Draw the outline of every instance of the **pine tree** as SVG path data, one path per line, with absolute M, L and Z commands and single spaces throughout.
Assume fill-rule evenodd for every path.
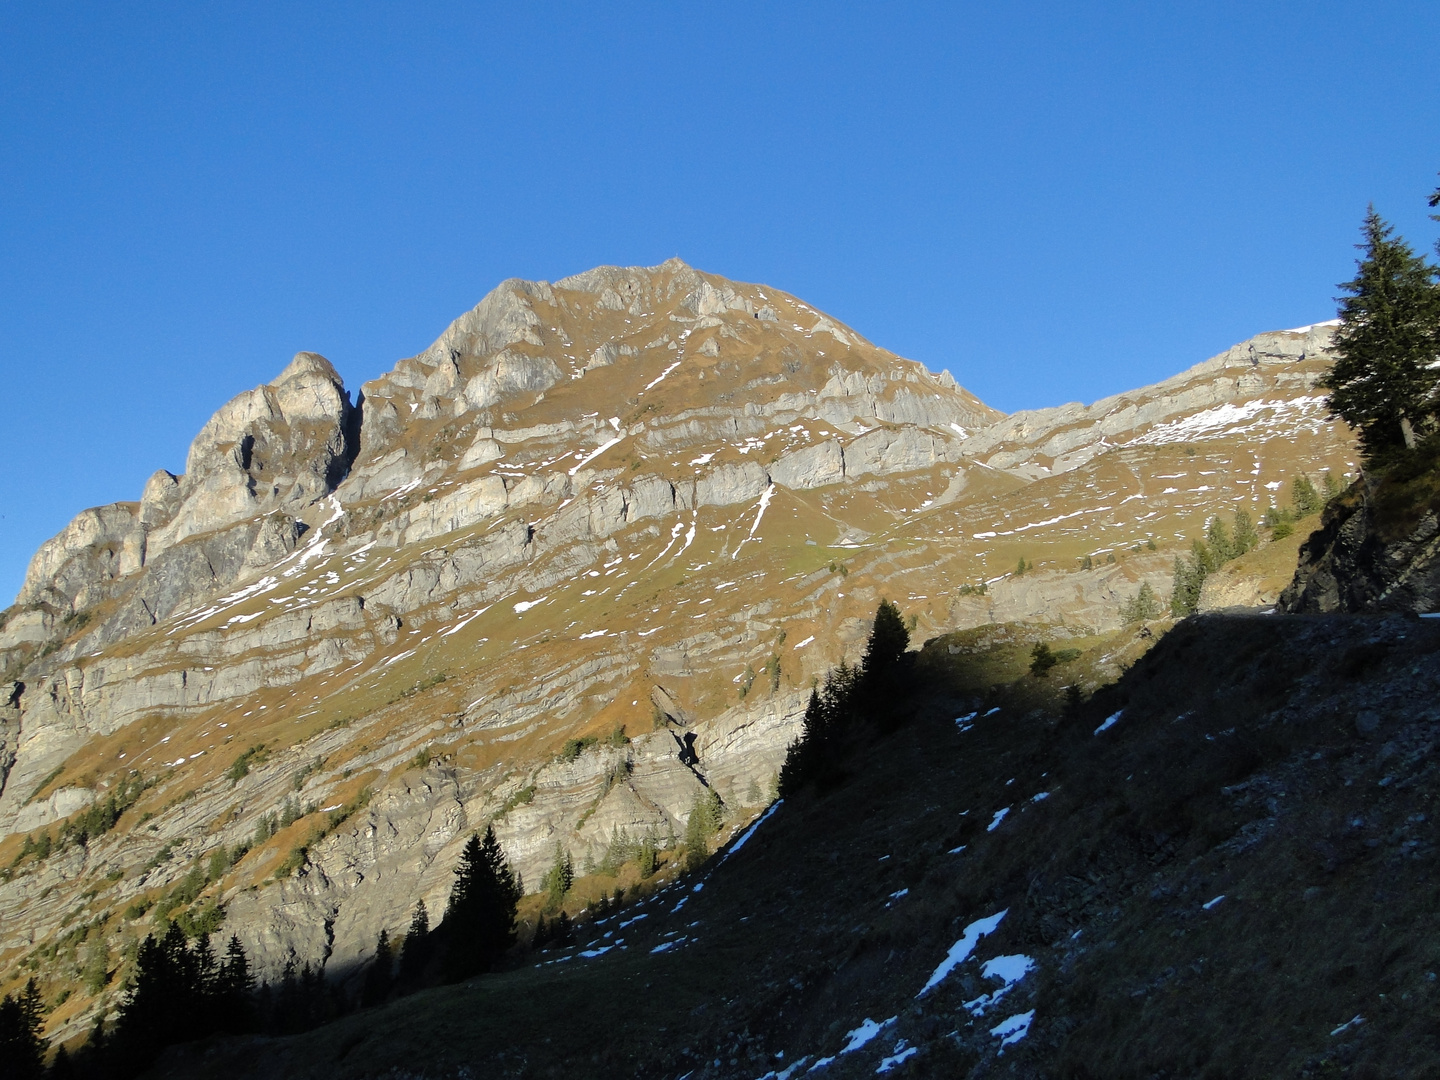
M 387 930 L 382 928 L 378 934 L 374 960 L 367 972 L 362 989 L 360 1002 L 362 1007 L 368 1007 L 382 1003 L 387 997 L 393 981 L 393 958 Z
M 1260 541 L 1253 520 L 1248 512 L 1242 508 L 1235 510 L 1233 538 L 1237 556 L 1245 554 L 1258 546 Z
M 1211 554 L 1216 568 L 1238 555 L 1229 530 L 1222 519 L 1217 514 L 1207 523 L 1206 536 L 1206 543 Z
M 1323 509 L 1324 501 L 1312 481 L 1303 473 L 1292 479 L 1291 492 L 1291 500 L 1296 520 L 1307 518 Z
M 573 864 L 570 855 L 557 838 L 556 842 L 554 859 L 551 867 L 544 876 L 541 883 L 542 890 L 547 894 L 547 907 L 552 910 L 561 907 L 565 896 L 570 889 L 574 879 Z
M 1129 625 L 1146 622 L 1158 617 L 1161 611 L 1160 604 L 1153 589 L 1148 582 L 1143 582 L 1135 597 L 1123 604 L 1121 608 L 1122 623 Z
M 709 840 L 719 827 L 723 818 L 723 806 L 717 793 L 711 788 L 705 788 L 696 794 L 687 822 L 684 842 L 686 867 L 691 870 L 698 868 L 709 856 Z
M 464 848 L 441 929 L 446 943 L 445 972 L 448 981 L 457 981 L 488 970 L 498 961 L 515 941 L 514 923 L 519 894 L 514 875 L 495 835 L 493 826 L 488 826 L 483 840 L 474 833 Z
M 46 1043 L 43 1037 L 43 1015 L 38 988 L 32 976 L 22 992 L 0 998 L 0 1075 L 17 1080 L 30 1080 L 44 1075 L 44 1058 Z
M 418 900 L 412 914 L 412 919 L 401 948 L 398 978 L 404 990 L 418 986 L 430 959 L 432 948 L 427 907 L 423 899 Z
M 1320 384 L 1330 391 L 1328 403 L 1331 412 L 1357 429 L 1367 458 L 1398 446 L 1414 447 L 1418 434 L 1426 434 L 1435 424 L 1437 373 L 1428 366 L 1440 355 L 1440 292 L 1434 271 L 1371 207 L 1366 215 L 1356 278 L 1340 286 L 1349 294 L 1340 299 L 1340 324 L 1332 347 L 1338 358 Z

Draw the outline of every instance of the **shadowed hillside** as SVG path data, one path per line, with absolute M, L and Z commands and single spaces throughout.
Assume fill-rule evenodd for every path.
M 889 734 L 861 727 L 835 787 L 792 794 L 704 868 L 582 931 L 575 947 L 515 956 L 512 969 L 397 1001 L 292 1039 L 231 1041 L 173 1051 L 153 1075 L 247 1077 L 504 1076 L 792 1077 L 830 1056 L 825 1075 L 1204 1076 L 1389 1076 L 1425 1074 L 1440 1053 L 1435 813 L 1440 627 L 1416 618 L 1202 616 L 1181 623 L 1147 651 L 1149 630 L 1115 632 L 1041 678 L 1027 674 L 1024 637 L 937 638 L 916 658 L 905 723 Z M 1134 666 L 1086 703 L 1064 707 L 1063 669 L 1118 654 Z

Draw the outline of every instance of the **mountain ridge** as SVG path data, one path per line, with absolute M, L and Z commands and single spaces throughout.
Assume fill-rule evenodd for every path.
M 23 841 L 100 802 L 132 768 L 154 785 L 108 834 L 39 861 L 25 856 L 0 886 L 0 960 L 10 972 L 78 908 L 113 938 L 146 924 L 122 912 L 172 892 L 192 861 L 249 844 L 249 852 L 193 902 L 219 902 L 264 974 L 293 962 L 359 963 L 382 927 L 401 928 L 417 897 L 440 911 L 458 843 L 491 819 L 526 881 L 538 882 L 560 840 L 580 862 L 601 857 L 612 835 L 680 834 L 701 788 L 718 791 L 736 822 L 763 805 L 814 678 L 857 654 L 878 599 L 898 600 L 922 637 L 987 623 L 1025 622 L 1056 639 L 1119 626 L 1119 607 L 1144 582 L 1164 593 L 1172 561 L 1213 513 L 1263 505 L 1296 472 L 1347 468 L 1353 441 L 1324 415 L 1312 386 L 1327 363 L 1325 327 L 1261 335 L 1158 385 L 1161 390 L 1003 417 L 953 382 L 884 350 L 785 292 L 705 275 L 675 261 L 653 268 L 598 268 L 556 283 L 505 281 L 418 354 L 364 385 L 355 406 L 327 360 L 302 352 L 274 382 L 232 398 L 198 434 L 182 477 L 157 472 L 139 502 L 87 510 L 40 554 L 0 634 L 10 704 L 0 711 L 0 863 L 14 861 Z M 252 842 L 265 815 L 289 800 L 315 811 L 275 836 Z M 115 989 L 62 1011 L 58 1024 L 80 1025 Z M 565 740 L 595 739 L 570 758 Z

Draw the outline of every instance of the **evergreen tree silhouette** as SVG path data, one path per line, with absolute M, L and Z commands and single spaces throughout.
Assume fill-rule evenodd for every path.
M 32 1080 L 43 1075 L 46 1042 L 42 1036 L 43 1026 L 43 1013 L 38 989 L 35 980 L 31 977 L 23 991 L 0 999 L 0 1076 L 13 1077 L 17 1080 Z
M 515 941 L 514 922 L 519 893 L 513 872 L 505 858 L 492 826 L 488 826 L 483 840 L 475 833 L 467 842 L 455 872 L 456 878 L 441 928 L 447 949 L 444 968 L 447 981 L 457 981 L 491 969 Z
M 366 975 L 361 994 L 361 1007 L 368 1007 L 382 1003 L 387 997 L 393 982 L 393 956 L 387 929 L 382 928 L 378 935 L 374 960 Z
M 416 904 L 410 925 L 402 945 L 398 976 L 402 991 L 411 990 L 419 986 L 431 958 L 432 950 L 428 913 L 424 900 L 420 899 Z

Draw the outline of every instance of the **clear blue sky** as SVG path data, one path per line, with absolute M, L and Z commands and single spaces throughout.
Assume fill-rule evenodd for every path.
M 418 351 L 504 277 L 557 278 L 601 263 L 654 264 L 676 254 L 702 269 L 787 289 L 897 352 L 950 372 L 990 404 L 1007 410 L 1095 398 L 1162 378 L 1256 332 L 1329 318 L 1369 200 L 1424 249 L 1436 234 L 1424 204 L 1440 168 L 1440 5 L 1430 2 L 685 4 L 17 3 L 0 5 L 0 366 L 6 403 L 0 443 L 0 604 L 15 593 L 32 550 L 85 506 L 136 497 L 154 468 L 182 469 L 188 440 L 226 398 L 273 377 L 299 348 L 329 355 L 352 388 Z

